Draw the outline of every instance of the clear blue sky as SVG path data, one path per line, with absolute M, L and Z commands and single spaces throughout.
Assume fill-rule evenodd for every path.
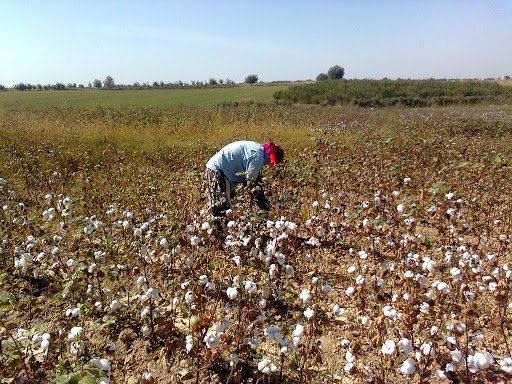
M 221 0 L 145 1 L 103 1 L 0 0 L 0 84 L 11 86 L 19 82 L 50 84 L 58 82 L 84 84 L 112 75 L 116 83 L 129 84 L 135 82 L 207 80 L 212 77 L 242 82 L 248 74 L 257 74 L 262 81 L 313 79 L 336 63 L 345 67 L 345 78 L 478 78 L 512 76 L 512 0 L 427 0 L 409 1 L 375 0 L 317 1 L 283 0 L 225 1 Z

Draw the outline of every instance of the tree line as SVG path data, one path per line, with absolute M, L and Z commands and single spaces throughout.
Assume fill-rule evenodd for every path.
M 193 80 L 190 82 L 177 81 L 173 82 L 155 81 L 151 83 L 147 82 L 142 83 L 136 82 L 132 84 L 116 84 L 112 76 L 108 75 L 103 81 L 95 79 L 87 85 L 72 83 L 60 83 L 41 85 L 43 84 L 18 83 L 13 88 L 18 91 L 45 90 L 55 90 L 78 89 L 90 88 L 101 89 L 164 89 L 187 88 L 194 87 L 198 88 L 210 86 L 233 86 L 238 83 L 228 78 L 222 79 L 211 78 L 207 81 L 197 81 Z M 258 76 L 255 74 L 250 74 L 245 79 L 244 83 L 252 85 L 258 82 Z M 4 85 L 0 84 L 0 91 L 6 91 L 7 89 Z

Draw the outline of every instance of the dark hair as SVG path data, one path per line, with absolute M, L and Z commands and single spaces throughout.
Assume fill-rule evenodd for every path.
M 280 146 L 276 146 L 275 151 L 276 157 L 276 161 L 277 163 L 281 163 L 284 159 L 284 151 Z

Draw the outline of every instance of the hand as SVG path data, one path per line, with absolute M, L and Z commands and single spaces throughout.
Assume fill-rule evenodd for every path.
M 271 208 L 270 202 L 266 199 L 262 200 L 259 200 L 257 203 L 259 207 L 260 208 L 264 210 L 269 211 Z

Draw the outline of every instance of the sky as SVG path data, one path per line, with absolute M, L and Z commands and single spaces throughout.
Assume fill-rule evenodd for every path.
M 87 85 L 95 79 L 104 80 L 109 74 L 118 85 L 149 82 L 207 81 L 211 78 L 243 82 L 247 75 L 256 74 L 261 82 L 314 79 L 335 64 L 345 68 L 345 78 L 413 78 L 497 78 L 512 74 L 512 0 L 379 0 L 309 0 L 256 0 L 252 1 L 196 0 L 169 1 L 53 0 L 0 0 L 0 84 L 10 87 L 20 82 L 35 84 L 73 83 Z

